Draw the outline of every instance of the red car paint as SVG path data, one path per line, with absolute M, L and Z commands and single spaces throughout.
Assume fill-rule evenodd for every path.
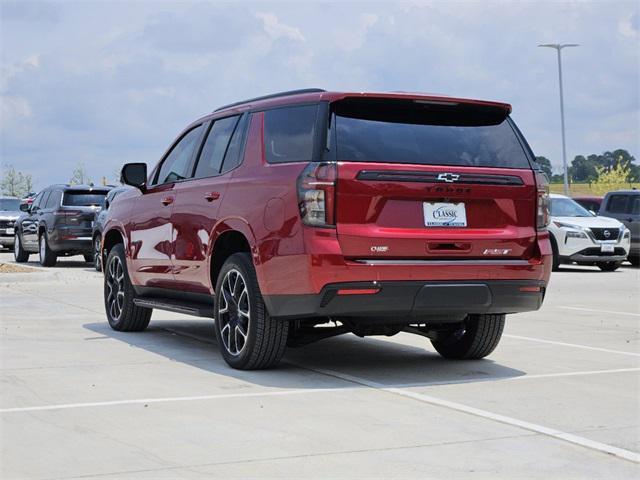
M 233 231 L 243 236 L 250 248 L 261 292 L 265 296 L 318 294 L 329 284 L 350 282 L 417 281 L 526 280 L 547 283 L 550 276 L 552 254 L 547 231 L 536 228 L 537 176 L 532 169 L 508 169 L 508 174 L 519 178 L 523 184 L 517 186 L 473 185 L 445 190 L 449 184 L 392 182 L 376 184 L 356 179 L 362 170 L 427 172 L 462 174 L 503 175 L 506 169 L 500 168 L 355 162 L 338 159 L 335 201 L 335 228 L 320 228 L 304 225 L 301 219 L 295 182 L 308 162 L 272 164 L 266 162 L 264 139 L 264 109 L 280 106 L 318 102 L 335 102 L 345 98 L 406 99 L 491 107 L 511 112 L 509 104 L 429 95 L 400 93 L 349 93 L 323 92 L 281 97 L 232 107 L 202 118 L 188 127 L 235 113 L 252 112 L 242 161 L 238 167 L 222 175 L 195 180 L 183 180 L 149 188 L 143 193 L 135 189 L 122 194 L 110 210 L 105 232 L 118 232 L 124 241 L 129 274 L 133 285 L 212 295 L 215 283 L 212 273 L 212 261 L 221 235 Z M 422 221 L 422 202 L 444 199 L 466 202 L 469 225 L 465 228 L 424 228 Z M 496 256 L 487 252 L 509 252 Z M 376 260 L 387 260 L 386 264 L 375 264 Z M 370 290 L 364 294 L 375 294 L 375 288 Z

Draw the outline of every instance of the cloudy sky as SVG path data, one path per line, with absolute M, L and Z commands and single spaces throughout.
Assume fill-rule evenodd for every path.
M 592 1 L 547 1 L 267 2 L 82 1 L 37 2 L 0 0 L 1 12 L 0 37 L 1 163 L 33 174 L 36 187 L 68 181 L 75 166 L 82 161 L 94 181 L 106 176 L 112 181 L 121 164 L 131 161 L 155 163 L 176 134 L 190 121 L 224 103 L 271 92 L 306 87 L 346 90 L 392 90 L 423 91 L 505 101 L 514 105 L 514 117 L 538 155 L 548 156 L 557 167 L 561 162 L 556 52 L 535 46 L 540 43 L 580 43 L 580 48 L 566 49 L 563 54 L 568 157 L 625 147 L 638 157 L 640 153 L 639 75 L 640 65 L 640 18 L 638 2 Z

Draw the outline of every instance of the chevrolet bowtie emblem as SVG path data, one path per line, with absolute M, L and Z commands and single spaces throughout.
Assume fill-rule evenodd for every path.
M 459 179 L 460 175 L 451 173 L 440 173 L 437 178 L 438 181 L 443 181 L 448 183 L 452 183 L 457 181 Z

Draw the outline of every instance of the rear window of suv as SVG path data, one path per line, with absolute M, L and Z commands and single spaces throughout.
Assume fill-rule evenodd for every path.
M 518 168 L 530 168 L 530 164 L 505 110 L 498 107 L 461 104 L 450 102 L 424 102 L 417 100 L 395 100 L 347 99 L 334 104 L 337 151 L 337 159 L 352 161 L 436 165 Z
M 106 191 L 102 192 L 78 191 L 68 191 L 64 193 L 62 205 L 67 206 L 101 206 L 107 193 Z

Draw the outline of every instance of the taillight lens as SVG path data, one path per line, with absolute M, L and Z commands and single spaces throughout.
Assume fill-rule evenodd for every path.
M 549 184 L 546 175 L 540 172 L 536 172 L 537 197 L 536 224 L 538 230 L 542 230 L 548 227 L 550 221 L 549 210 L 550 205 L 549 202 Z
M 335 190 L 337 174 L 337 167 L 335 162 L 311 162 L 305 168 L 298 177 L 297 187 L 298 193 L 298 204 L 302 221 L 305 225 L 320 227 L 333 227 L 335 224 Z

